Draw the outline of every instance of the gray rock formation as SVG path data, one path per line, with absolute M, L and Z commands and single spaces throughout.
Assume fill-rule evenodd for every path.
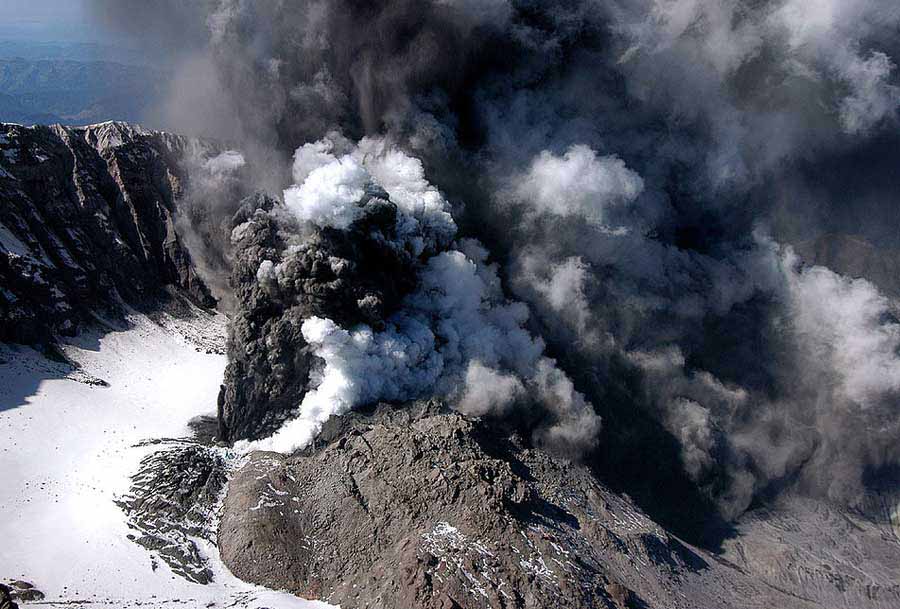
M 14 601 L 27 602 L 38 602 L 44 600 L 45 594 L 39 590 L 32 584 L 28 582 L 20 580 L 13 580 L 8 585 L 0 584 L 0 609 L 16 609 L 20 606 Z
M 384 193 L 372 192 L 360 202 L 366 213 L 347 230 L 299 228 L 280 203 L 260 194 L 246 199 L 233 220 L 234 261 L 231 282 L 237 304 L 229 330 L 229 361 L 220 402 L 221 437 L 226 440 L 255 439 L 272 433 L 303 398 L 313 362 L 300 330 L 304 320 L 313 316 L 329 317 L 346 328 L 363 321 L 377 329 L 414 286 L 417 261 L 411 253 L 396 246 L 396 209 Z M 296 237 L 305 230 L 304 239 Z
M 900 607 L 900 538 L 896 523 L 900 490 L 895 484 L 891 492 L 873 493 L 868 498 L 873 504 L 852 510 L 802 497 L 784 497 L 774 504 L 749 512 L 737 524 L 736 536 L 724 542 L 722 558 L 731 561 L 758 581 L 777 589 L 788 590 L 818 607 Z
M 380 405 L 372 413 L 356 413 L 330 421 L 316 444 L 293 456 L 257 452 L 230 483 L 219 532 L 219 548 L 228 567 L 243 579 L 349 607 L 471 608 L 606 607 L 703 608 L 804 608 L 845 606 L 842 600 L 853 599 L 855 607 L 896 607 L 896 541 L 888 528 L 866 525 L 872 540 L 885 534 L 864 566 L 870 578 L 864 586 L 860 571 L 849 573 L 850 564 L 866 552 L 860 547 L 848 553 L 846 543 L 815 549 L 823 529 L 841 537 L 837 509 L 822 523 L 813 511 L 795 515 L 787 522 L 760 517 L 767 525 L 748 523 L 748 529 L 771 528 L 730 544 L 727 553 L 718 556 L 680 541 L 641 512 L 628 497 L 614 494 L 583 467 L 562 462 L 435 403 L 418 403 L 401 407 Z
M 127 516 L 129 525 L 136 533 L 131 539 L 156 554 L 169 565 L 172 571 L 190 581 L 203 584 L 211 582 L 214 577 L 196 543 L 200 538 L 214 543 L 215 535 L 216 509 L 226 482 L 225 464 L 221 456 L 212 449 L 186 440 L 177 442 L 176 446 L 155 452 L 142 460 L 139 472 L 133 478 L 129 493 L 117 502 Z
M 600 560 L 595 547 L 615 543 L 595 528 L 580 525 L 606 510 L 588 473 L 555 461 L 540 452 L 524 450 L 497 437 L 479 443 L 477 424 L 460 415 L 445 410 L 435 403 L 421 403 L 402 410 L 382 405 L 373 417 L 354 415 L 334 422 L 320 437 L 325 447 L 288 458 L 272 453 L 258 453 L 231 483 L 219 536 L 222 557 L 237 576 L 272 587 L 289 589 L 301 595 L 323 598 L 345 607 L 538 607 L 563 606 L 574 607 L 639 607 L 638 600 Z M 651 542 L 659 557 L 679 569 L 695 568 L 703 562 L 663 534 Z
M 96 312 L 113 315 L 121 311 L 121 302 L 140 309 L 167 298 L 166 287 L 174 288 L 200 306 L 209 307 L 215 304 L 202 280 L 198 277 L 175 229 L 176 202 L 183 193 L 187 180 L 182 161 L 203 144 L 193 140 L 118 123 L 106 123 L 82 128 L 0 125 L 0 341 L 27 343 L 50 343 L 55 334 L 71 335 Z
M 877 247 L 860 235 L 829 233 L 813 239 L 794 244 L 797 253 L 807 264 L 824 266 L 847 277 L 864 278 L 873 283 L 885 293 L 896 298 L 900 295 L 900 275 L 897 271 L 900 260 L 900 250 L 883 247 Z
M 11 590 L 7 585 L 0 584 L 0 609 L 18 609 L 18 604 L 14 602 L 12 597 Z

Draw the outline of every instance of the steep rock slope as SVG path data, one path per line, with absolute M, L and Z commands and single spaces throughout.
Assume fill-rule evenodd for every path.
M 206 145 L 190 139 L 119 123 L 106 123 L 82 128 L 0 125 L 0 341 L 47 343 L 56 334 L 74 334 L 93 311 L 117 312 L 121 301 L 138 308 L 165 297 L 165 287 L 172 286 L 203 307 L 216 304 L 192 267 L 190 257 L 175 231 L 176 200 L 184 193 L 187 176 L 182 162 L 189 155 L 203 154 Z
M 258 451 L 230 483 L 219 533 L 219 547 L 225 563 L 241 579 L 341 605 L 344 609 L 386 607 L 458 608 L 754 608 L 812 609 L 818 607 L 896 608 L 900 595 L 895 579 L 900 569 L 898 543 L 889 525 L 809 500 L 747 514 L 723 553 L 715 554 L 683 542 L 645 515 L 628 497 L 615 494 L 585 468 L 561 461 L 433 401 L 387 406 L 332 419 L 312 446 L 292 456 Z

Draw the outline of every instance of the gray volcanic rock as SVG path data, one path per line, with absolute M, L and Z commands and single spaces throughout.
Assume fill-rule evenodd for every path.
M 121 301 L 139 309 L 166 298 L 166 287 L 174 288 L 204 308 L 216 304 L 194 270 L 191 259 L 175 231 L 176 202 L 184 192 L 186 181 L 182 160 L 203 145 L 197 141 L 119 123 L 106 123 L 82 128 L 0 125 L 0 340 L 27 343 L 49 343 L 55 334 L 72 334 L 96 311 L 117 314 Z
M 564 501 L 541 486 L 544 474 L 550 481 L 569 469 L 540 453 L 520 452 L 529 462 L 508 461 L 488 454 L 476 440 L 475 424 L 461 415 L 444 411 L 436 403 L 414 405 L 412 413 L 383 407 L 370 421 L 356 415 L 336 424 L 342 427 L 324 449 L 289 458 L 273 453 L 258 453 L 231 483 L 219 535 L 221 554 L 232 572 L 244 579 L 339 603 L 343 607 L 557 607 L 562 597 L 570 607 L 637 606 L 636 599 L 619 604 L 607 590 L 615 590 L 621 600 L 634 596 L 591 556 L 591 545 L 599 540 L 578 531 L 577 513 L 601 508 L 589 491 L 593 482 L 577 473 Z M 675 553 L 666 559 L 685 568 L 685 562 Z M 570 552 L 578 545 L 584 554 L 573 560 Z M 669 539 L 659 539 L 660 548 L 670 549 Z
M 0 584 L 0 609 L 18 609 L 18 605 L 14 602 L 12 597 L 10 588 L 6 585 Z
M 885 293 L 895 297 L 900 296 L 900 275 L 897 271 L 900 260 L 900 253 L 896 249 L 877 247 L 862 236 L 832 233 L 828 233 L 813 239 L 795 244 L 796 253 L 808 264 L 824 266 L 846 276 L 856 278 L 864 278 L 878 286 Z
M 842 607 L 892 609 L 900 603 L 900 543 L 896 492 L 873 497 L 884 513 L 876 518 L 812 500 L 790 499 L 768 509 L 748 512 L 718 555 L 686 544 L 647 517 L 628 497 L 615 494 L 585 468 L 558 460 L 432 401 L 395 407 L 382 404 L 369 413 L 357 412 L 329 420 L 314 445 L 292 456 L 256 452 L 230 483 L 217 540 L 224 561 L 239 578 L 341 605 L 344 609 L 386 607 L 433 608 L 679 608 L 814 609 Z
M 29 582 L 19 580 L 10 581 L 8 585 L 0 584 L 0 609 L 17 609 L 18 606 L 15 601 L 26 602 L 38 602 L 44 600 L 45 594 Z
M 725 541 L 723 556 L 771 587 L 787 590 L 822 607 L 872 607 L 889 608 L 900 607 L 900 530 L 896 529 L 900 491 L 895 484 L 891 492 L 872 494 L 867 497 L 871 503 L 852 510 L 802 497 L 783 497 L 772 505 L 748 513 L 738 524 L 738 536 Z
M 386 193 L 372 191 L 359 204 L 366 212 L 347 230 L 298 226 L 282 204 L 263 195 L 247 198 L 233 220 L 234 257 L 231 283 L 237 303 L 230 326 L 228 351 L 229 361 L 220 402 L 220 434 L 224 440 L 255 439 L 272 433 L 300 403 L 315 364 L 300 330 L 303 321 L 313 316 L 327 317 L 346 327 L 363 322 L 379 329 L 385 318 L 397 308 L 403 296 L 414 287 L 417 258 L 396 244 L 396 207 L 386 199 Z
M 813 604 L 770 585 L 731 563 L 681 542 L 644 515 L 631 501 L 610 491 L 583 467 L 559 461 L 539 450 L 524 448 L 517 440 L 498 435 L 481 423 L 430 402 L 394 407 L 380 404 L 372 414 L 355 413 L 330 421 L 314 446 L 292 456 L 256 452 L 230 483 L 218 536 L 221 555 L 231 570 L 242 579 L 353 608 L 371 607 L 448 608 L 561 608 L 638 607 L 679 608 L 750 607 L 813 608 Z
M 205 539 L 214 543 L 215 510 L 226 481 L 225 464 L 221 456 L 211 448 L 185 441 L 178 446 L 153 453 L 142 460 L 139 472 L 133 478 L 129 493 L 117 502 L 127 516 L 129 525 L 138 534 L 132 538 L 137 543 L 158 554 L 174 572 L 190 581 L 203 584 L 212 582 L 213 576 L 197 546 L 195 539 Z

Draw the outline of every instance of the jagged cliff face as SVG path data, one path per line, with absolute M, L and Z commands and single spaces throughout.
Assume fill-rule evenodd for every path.
M 143 309 L 165 297 L 166 287 L 175 288 L 199 305 L 210 308 L 216 303 L 194 270 L 189 255 L 175 231 L 176 203 L 185 191 L 187 177 L 183 163 L 188 156 L 212 152 L 211 148 L 194 140 L 119 123 L 106 123 L 82 128 L 0 125 L 0 341 L 47 343 L 57 334 L 71 335 L 91 317 L 91 311 L 118 313 L 123 304 Z

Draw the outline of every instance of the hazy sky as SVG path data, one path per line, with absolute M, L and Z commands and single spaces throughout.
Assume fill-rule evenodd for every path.
M 4 0 L 0 5 L 0 15 L 5 21 L 12 20 L 26 21 L 33 20 L 37 21 L 68 20 L 80 17 L 83 13 L 83 2 L 79 0 Z
M 70 40 L 93 42 L 106 42 L 110 40 L 108 33 L 99 29 L 87 20 L 84 0 L 0 0 L 0 38 L 24 39 L 33 41 Z

